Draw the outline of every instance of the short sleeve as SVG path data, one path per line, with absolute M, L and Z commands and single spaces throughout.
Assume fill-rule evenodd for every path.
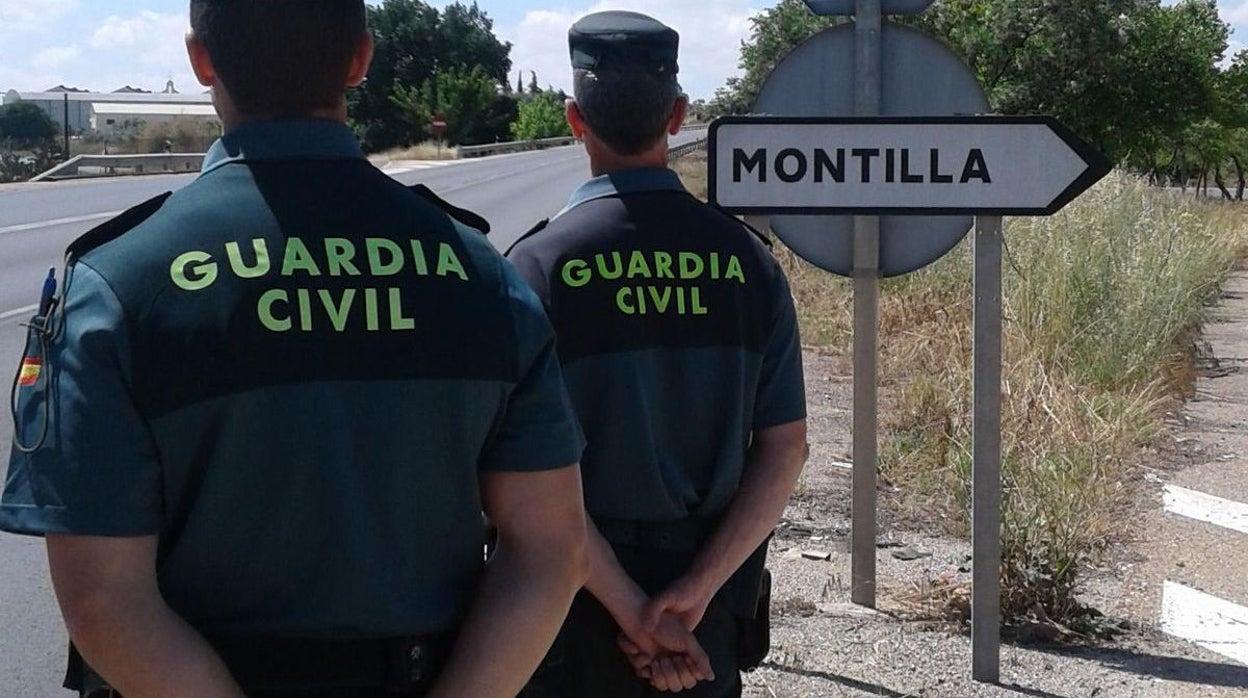
M 798 421 L 806 417 L 806 401 L 801 346 L 797 319 L 788 283 L 780 269 L 776 268 L 772 285 L 773 303 L 772 326 L 765 347 L 753 418 L 753 429 L 758 430 Z
M 160 532 L 162 519 L 161 470 L 153 440 L 132 398 L 130 382 L 130 347 L 121 304 L 102 276 L 81 262 L 73 266 L 65 293 L 63 329 L 47 344 L 39 380 L 18 387 L 18 411 L 13 448 L 0 507 L 0 530 L 35 535 L 50 533 L 121 537 L 151 535 Z M 34 446 L 46 421 L 47 429 L 42 444 L 31 453 L 22 452 L 16 445 Z
M 554 333 L 537 297 L 518 277 L 510 264 L 504 263 L 504 277 L 512 307 L 519 380 L 509 394 L 498 429 L 481 466 L 484 471 L 536 471 L 557 469 L 579 462 L 585 442 L 562 376 L 556 351 Z

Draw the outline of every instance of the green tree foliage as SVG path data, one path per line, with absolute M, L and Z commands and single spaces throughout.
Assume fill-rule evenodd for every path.
M 63 155 L 59 139 L 60 129 L 43 109 L 32 103 L 19 101 L 11 104 L 0 106 L 0 183 L 23 181 L 49 169 L 62 160 Z
M 518 117 L 511 127 L 512 136 L 517 140 L 531 140 L 573 135 L 565 117 L 565 103 L 554 91 L 544 91 L 521 103 Z
M 350 96 L 350 113 L 357 132 L 367 149 L 378 150 L 412 143 L 427 138 L 427 127 L 413 132 L 408 100 L 402 96 L 421 89 L 439 73 L 449 76 L 479 69 L 491 82 L 495 91 L 507 80 L 511 66 L 510 43 L 499 41 L 493 33 L 493 21 L 474 1 L 470 6 L 456 1 L 440 11 L 431 4 L 420 0 L 386 0 L 382 5 L 369 7 L 369 25 L 376 44 L 376 53 L 367 81 Z M 490 114 L 479 118 L 476 123 L 493 125 L 495 132 L 472 132 L 471 141 L 492 141 L 505 135 L 514 107 L 509 100 L 491 100 Z
M 1226 130 L 1227 158 L 1236 175 L 1235 192 L 1233 198 L 1243 202 L 1245 194 L 1248 163 L 1248 50 L 1243 50 L 1235 56 L 1228 69 L 1222 72 L 1215 90 L 1217 97 L 1216 118 Z
M 432 137 L 430 125 L 435 116 L 442 115 L 447 121 L 446 141 L 451 145 L 470 144 L 493 141 L 500 132 L 505 133 L 516 114 L 514 100 L 499 93 L 497 82 L 480 67 L 476 66 L 470 69 L 458 68 L 436 71 L 432 77 L 415 87 L 396 86 L 392 99 L 406 121 L 408 133 L 415 134 L 412 139 L 421 140 Z
M 1225 50 L 1229 27 L 1219 20 L 1214 0 L 1185 0 L 1171 7 L 1162 7 L 1157 0 L 1087 0 L 1079 2 L 1052 2 L 1048 0 L 944 0 L 916 20 L 919 27 L 942 38 L 977 72 L 995 110 L 1001 113 L 1043 113 L 1053 115 L 1118 161 L 1155 150 L 1157 142 L 1175 139 L 1184 127 L 1210 111 L 1218 63 Z
M 54 143 L 60 131 L 57 125 L 44 110 L 34 103 L 19 101 L 9 104 L 0 106 L 0 147 L 11 150 L 32 150 L 46 148 Z

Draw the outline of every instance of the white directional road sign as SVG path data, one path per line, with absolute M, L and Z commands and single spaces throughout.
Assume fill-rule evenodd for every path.
M 817 214 L 893 215 L 917 214 L 1048 215 L 1056 212 L 1111 170 L 1106 159 L 1051 117 L 894 117 L 872 118 L 766 117 L 725 117 L 710 126 L 710 197 L 714 203 L 732 212 L 750 214 Z

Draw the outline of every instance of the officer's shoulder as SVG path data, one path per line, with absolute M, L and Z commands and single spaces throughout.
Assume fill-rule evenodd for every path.
M 166 192 L 131 208 L 95 227 L 72 242 L 67 249 L 66 253 L 69 258 L 79 258 L 88 253 L 120 238 L 152 218 L 166 203 L 173 193 Z
M 523 234 L 507 248 L 504 254 L 509 257 L 519 248 L 527 247 L 538 235 L 549 228 L 551 219 L 547 218 L 540 221 Z
M 433 205 L 447 215 L 453 220 L 484 235 L 488 235 L 492 231 L 489 221 L 475 212 L 452 205 L 437 195 L 424 184 L 415 184 L 405 187 L 411 192 L 425 201 Z
M 772 240 L 766 235 L 743 220 L 725 210 L 717 205 L 707 202 L 700 202 L 720 220 L 727 225 L 734 226 L 747 232 L 764 245 L 768 250 L 772 250 L 774 246 Z

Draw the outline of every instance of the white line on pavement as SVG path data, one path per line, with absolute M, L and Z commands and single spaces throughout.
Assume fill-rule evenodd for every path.
M 1166 485 L 1163 492 L 1163 500 L 1166 511 L 1182 516 L 1224 527 L 1242 533 L 1248 534 L 1248 505 L 1172 485 Z
M 1163 632 L 1195 643 L 1205 648 L 1241 663 L 1248 664 L 1248 608 L 1204 593 L 1177 583 L 1166 581 L 1163 588 L 1162 613 L 1161 625 Z
M 0 234 L 13 233 L 48 227 L 108 219 L 120 215 L 124 211 L 113 211 L 86 215 L 57 219 L 0 227 Z
M 30 315 L 37 311 L 39 307 L 37 304 L 28 306 L 0 313 L 0 321 L 8 320 L 8 319 L 25 315 Z

